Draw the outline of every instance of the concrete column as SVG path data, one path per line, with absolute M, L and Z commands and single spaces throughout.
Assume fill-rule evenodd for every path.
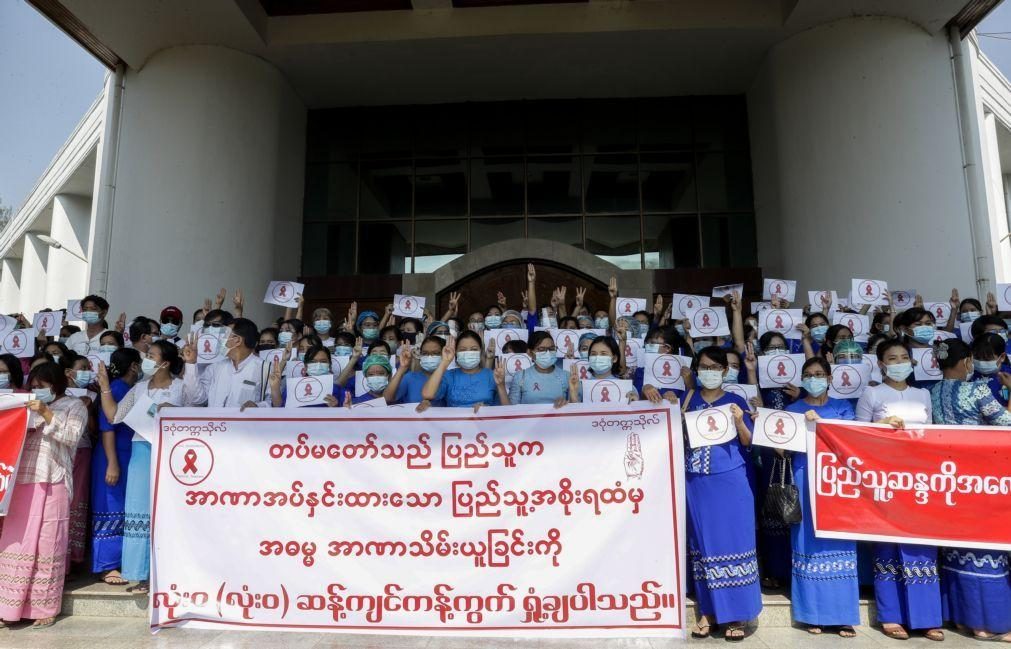
M 1002 241 L 1009 231 L 1004 178 L 1001 167 L 996 118 L 992 112 L 984 112 L 981 126 L 983 166 L 986 187 L 989 234 L 996 282 L 1007 283 L 1011 277 L 1011 248 L 1007 241 Z
M 36 233 L 26 233 L 24 241 L 21 274 L 21 291 L 18 311 L 23 312 L 30 321 L 34 313 L 47 306 L 47 269 L 50 249 L 48 245 L 40 241 Z
M 21 292 L 20 288 L 22 263 L 20 258 L 3 258 L 0 267 L 0 313 L 7 314 L 19 311 Z
M 60 249 L 52 248 L 49 253 L 46 296 L 47 306 L 55 309 L 65 307 L 67 299 L 79 299 L 87 294 L 88 264 L 82 258 L 87 259 L 88 241 L 90 226 L 91 202 L 89 198 L 71 195 L 58 195 L 54 197 L 50 236 L 63 245 Z

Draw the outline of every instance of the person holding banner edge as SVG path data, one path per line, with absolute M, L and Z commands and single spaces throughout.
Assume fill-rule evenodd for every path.
M 1011 584 L 1008 553 L 993 550 L 945 547 L 941 549 L 941 594 L 944 617 L 962 630 L 969 629 L 976 640 L 1011 642 Z M 1011 406 L 1003 407 L 993 396 L 985 383 L 970 381 L 974 371 L 972 353 L 966 344 L 958 340 L 947 340 L 934 344 L 934 353 L 944 378 L 931 389 L 934 424 L 976 426 L 988 425 L 1011 426 Z

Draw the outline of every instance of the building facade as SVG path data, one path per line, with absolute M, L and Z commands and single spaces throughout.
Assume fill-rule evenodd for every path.
M 838 2 L 834 0 L 594 0 L 559 2 L 488 0 L 182 0 L 172 3 L 123 0 L 34 0 L 34 5 L 111 67 L 106 87 L 0 238 L 0 311 L 29 313 L 92 292 L 107 295 L 115 312 L 156 313 L 167 301 L 191 310 L 222 286 L 247 292 L 250 315 L 261 322 L 278 314 L 257 299 L 271 279 L 302 279 L 310 306 L 384 305 L 394 293 L 418 294 L 443 304 L 451 290 L 464 291 L 463 310 L 482 309 L 497 289 L 518 300 L 527 261 L 539 263 L 543 285 L 587 285 L 591 301 L 604 299 L 607 279 L 614 274 L 627 296 L 707 291 L 715 284 L 744 281 L 749 298 L 760 298 L 762 276 L 800 280 L 799 290 L 846 289 L 853 275 L 885 279 L 894 287 L 915 288 L 928 300 L 946 299 L 952 287 L 979 296 L 1011 278 L 1007 199 L 1011 161 L 1011 84 L 980 51 L 971 29 L 997 0 Z

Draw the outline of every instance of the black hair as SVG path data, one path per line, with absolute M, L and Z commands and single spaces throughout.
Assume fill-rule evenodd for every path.
M 947 339 L 934 344 L 933 348 L 935 358 L 939 366 L 943 370 L 952 369 L 959 363 L 967 358 L 971 358 L 972 354 L 971 349 L 963 341 L 956 339 Z
M 220 321 L 222 326 L 230 326 L 235 319 L 230 312 L 220 309 L 213 309 L 206 312 L 204 318 L 204 325 L 205 327 L 209 326 L 207 321 Z
M 999 334 L 989 333 L 974 338 L 971 346 L 971 350 L 974 357 L 983 360 L 995 360 L 1005 353 L 1006 345 L 1005 341 Z
M 309 346 L 322 345 L 322 340 L 316 333 L 310 333 L 312 334 L 307 334 L 301 337 L 298 344 L 300 344 L 304 341 L 308 342 Z
M 831 366 L 825 358 L 818 356 L 809 358 L 805 361 L 802 367 L 802 372 L 812 365 L 818 365 L 827 375 L 831 376 Z
M 379 338 L 382 339 L 387 332 L 392 332 L 394 336 L 398 341 L 402 339 L 401 333 L 398 326 L 392 324 L 384 327 L 380 330 L 379 334 Z
M 258 342 L 259 329 L 254 322 L 246 318 L 237 318 L 232 321 L 231 325 L 233 334 L 241 338 L 244 346 L 250 349 L 255 348 Z
M 565 316 L 558 320 L 558 327 L 564 329 L 566 324 L 572 323 L 574 326 L 574 328 L 578 328 L 578 321 L 575 317 L 571 316 Z
M 276 327 L 266 327 L 259 332 L 258 340 L 265 334 L 271 335 L 274 339 L 275 343 L 279 342 L 278 341 L 278 337 L 279 331 Z
M 80 327 L 70 324 L 66 324 L 61 327 L 60 335 L 68 337 L 72 335 L 81 331 Z
M 974 338 L 981 336 L 987 326 L 998 326 L 1002 329 L 1007 330 L 1007 323 L 1002 319 L 996 315 L 986 314 L 976 319 L 972 324 L 970 328 L 970 332 Z
M 109 304 L 107 300 L 100 296 L 94 295 L 88 295 L 81 300 L 81 305 L 82 309 L 85 304 L 89 302 L 98 307 L 100 311 L 108 312 Z
M 533 349 L 545 339 L 551 339 L 552 337 L 550 333 L 546 331 L 535 331 L 528 337 L 528 349 Z
M 116 342 L 117 347 L 122 348 L 125 346 L 124 336 L 118 331 L 110 329 L 103 332 L 99 335 L 99 340 L 108 336 L 112 337 Z
M 680 355 L 689 356 L 693 353 L 684 337 L 679 334 L 674 326 L 668 326 L 659 328 L 647 334 L 647 340 L 652 336 L 660 335 L 665 344 L 670 347 L 671 351 L 670 353 Z
M 163 340 L 153 342 L 152 347 L 158 349 L 163 362 L 167 362 L 170 374 L 174 376 L 178 376 L 182 374 L 185 364 L 179 353 L 179 349 L 173 342 Z
M 978 299 L 969 297 L 962 300 L 959 304 L 958 309 L 959 314 L 965 305 L 971 305 L 975 307 L 977 311 L 982 313 L 983 309 L 982 305 Z
M 10 384 L 16 388 L 23 388 L 24 375 L 22 366 L 20 360 L 12 354 L 1 354 L 0 359 L 6 366 L 10 375 Z
M 781 339 L 784 344 L 786 352 L 789 352 L 790 348 L 789 343 L 784 335 L 775 331 L 766 331 L 758 340 L 760 350 L 764 352 L 770 346 L 772 339 Z
M 394 353 L 386 342 L 379 339 L 377 339 L 369 345 L 368 349 L 368 353 L 371 354 L 377 348 L 381 346 L 387 350 L 389 355 L 392 356 Z
M 354 347 L 356 343 L 356 338 L 354 334 L 346 331 L 340 331 L 333 336 L 335 342 L 335 346 L 338 345 Z
M 430 342 L 437 344 L 441 353 L 442 349 L 446 346 L 446 342 L 444 339 L 437 336 L 433 336 L 429 337 L 426 337 L 423 341 L 420 348 L 424 348 L 424 346 Z
M 69 351 L 65 354 L 61 354 L 59 360 L 57 363 L 66 370 L 73 369 L 74 364 L 81 360 L 88 362 L 90 370 L 90 362 L 87 357 L 87 356 L 79 354 L 73 351 Z
M 698 352 L 692 363 L 692 369 L 697 373 L 701 357 L 706 356 L 711 360 L 725 369 L 729 367 L 727 357 L 727 353 L 723 348 L 716 346 L 707 346 Z
M 150 324 L 154 321 L 144 316 L 136 316 L 128 329 L 131 341 L 139 341 L 143 335 L 150 335 Z
M 917 322 L 925 316 L 929 317 L 931 321 L 936 324 L 936 318 L 933 313 L 922 308 L 918 307 L 914 307 L 903 312 L 897 319 L 901 319 L 902 325 L 907 328 L 913 326 L 913 323 Z
M 907 353 L 911 353 L 909 345 L 905 340 L 898 338 L 887 338 L 879 344 L 876 351 L 876 355 L 879 361 L 883 361 L 888 350 L 895 347 L 902 347 Z
M 805 325 L 809 328 L 813 328 L 815 325 L 812 324 L 814 320 L 819 317 L 825 320 L 826 324 L 830 324 L 827 314 L 820 312 L 815 312 L 807 315 L 805 319 Z
M 138 350 L 131 348 L 121 348 L 111 354 L 109 363 L 107 368 L 109 376 L 113 378 L 121 378 L 125 376 L 133 365 L 140 365 L 141 361 L 141 357 Z
M 68 380 L 63 368 L 59 364 L 51 362 L 46 362 L 36 366 L 29 374 L 28 383 L 30 386 L 34 379 L 52 385 L 52 391 L 55 396 L 60 396 L 64 395 L 68 386 Z
M 888 340 L 889 336 L 880 333 L 878 334 L 874 334 L 869 337 L 867 343 L 867 349 L 869 353 L 876 349 L 878 345 L 882 344 L 882 342 Z
M 327 356 L 327 361 L 328 365 L 332 363 L 332 354 L 330 349 L 321 344 L 314 344 L 306 350 L 304 357 L 304 363 L 310 362 L 310 359 L 314 358 L 317 353 L 321 351 L 325 352 Z
M 48 346 L 57 346 L 60 350 L 60 355 L 62 356 L 71 353 L 68 347 L 64 343 L 53 340 L 41 345 L 41 351 L 45 350 Z
M 485 314 L 487 314 L 491 309 L 495 309 L 498 310 L 499 314 L 497 315 L 502 315 L 506 309 L 497 304 L 492 304 L 485 309 Z
M 871 330 L 874 331 L 876 326 L 881 324 L 883 330 L 883 325 L 889 318 L 891 314 L 881 311 L 879 311 L 873 315 Z
M 611 374 L 617 377 L 620 373 L 622 350 L 620 350 L 614 338 L 606 335 L 601 335 L 594 338 L 591 343 L 590 350 L 599 343 L 603 344 L 613 353 L 613 361 L 611 370 Z
M 414 324 L 416 332 L 420 332 L 424 331 L 424 325 L 419 319 L 411 317 L 406 317 L 401 320 L 398 326 L 399 329 L 402 330 L 403 326 L 410 323 Z
M 461 332 L 457 339 L 457 346 L 465 339 L 469 338 L 475 340 L 478 344 L 480 350 L 484 351 L 484 346 L 482 336 L 468 329 Z
M 503 345 L 502 351 L 505 353 L 526 353 L 529 351 L 530 347 L 527 342 L 517 339 L 509 341 Z
M 201 307 L 200 309 L 196 309 L 193 313 L 192 320 L 194 323 L 198 321 L 197 315 L 203 311 L 205 310 Z M 206 312 L 205 315 L 206 317 Z

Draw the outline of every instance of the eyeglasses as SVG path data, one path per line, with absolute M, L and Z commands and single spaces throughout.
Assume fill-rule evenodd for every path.
M 725 368 L 719 365 L 699 365 L 698 368 L 701 371 L 723 371 Z
M 828 375 L 823 372 L 819 373 L 813 374 L 806 373 L 802 374 L 802 379 L 819 378 L 828 378 Z
M 553 346 L 549 347 L 541 347 L 535 348 L 534 352 L 551 352 L 556 353 L 557 351 L 557 347 Z

